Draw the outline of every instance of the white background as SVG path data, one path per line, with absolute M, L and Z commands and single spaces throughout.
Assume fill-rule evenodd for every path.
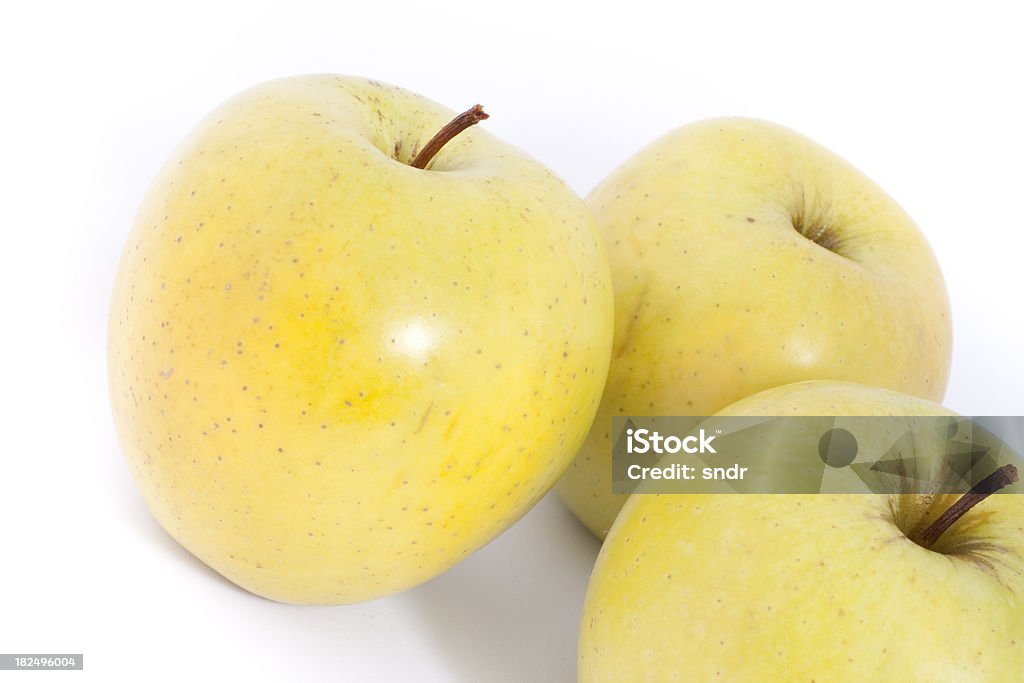
M 835 10 L 822 3 L 716 3 L 715 9 L 667 8 L 632 0 L 603 13 L 596 2 L 574 7 L 532 2 L 247 2 L 229 6 L 180 0 L 149 7 L 144 3 L 19 3 L 5 6 L 0 27 L 0 188 L 2 448 L 0 478 L 0 652 L 85 652 L 86 673 L 8 674 L 33 680 L 208 679 L 388 681 L 568 681 L 574 678 L 576 624 L 588 573 L 599 546 L 551 496 L 517 526 L 446 575 L 402 595 L 351 607 L 307 608 L 274 604 L 233 588 L 173 543 L 150 518 L 133 486 L 112 431 L 105 382 L 105 318 L 116 260 L 144 191 L 172 147 L 209 109 L 240 89 L 269 78 L 307 72 L 349 72 L 399 84 L 458 109 L 482 101 L 492 115 L 486 127 L 551 166 L 582 194 L 641 145 L 680 123 L 711 115 L 742 114 L 772 119 L 796 128 L 847 157 L 896 197 L 925 230 L 943 267 L 954 306 L 956 349 L 947 405 L 966 414 L 1024 414 L 1022 251 L 1024 247 L 1024 110 L 1019 82 L 1024 61 L 1019 18 L 981 2 L 946 11 L 932 3 L 853 3 Z

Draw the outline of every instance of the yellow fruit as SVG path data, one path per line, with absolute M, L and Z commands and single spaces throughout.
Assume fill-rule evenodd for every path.
M 109 372 L 114 413 L 125 456 L 145 501 L 161 525 L 190 552 L 238 585 L 271 599 L 299 603 L 350 603 L 400 591 L 439 574 L 510 526 L 548 490 L 577 450 L 593 418 L 606 374 L 612 330 L 610 281 L 604 254 L 585 206 L 561 181 L 535 161 L 476 127 L 446 144 L 423 171 L 408 164 L 454 113 L 407 90 L 351 77 L 309 76 L 274 81 L 244 92 L 214 111 L 182 144 L 152 186 L 127 243 L 114 291 L 109 330 Z
M 579 682 L 659 681 L 773 683 L 784 681 L 940 683 L 1016 681 L 1024 667 L 1024 497 L 1010 494 L 990 496 L 957 520 L 929 550 L 911 541 L 959 496 L 855 494 L 835 495 L 639 495 L 631 496 L 604 543 L 587 590 L 579 643 Z M 765 391 L 734 404 L 718 415 L 953 415 L 937 404 L 885 390 L 838 382 L 805 382 Z M 781 456 L 769 443 L 757 458 Z
M 719 119 L 687 125 L 660 138 L 613 172 L 587 199 L 608 248 L 615 291 L 616 327 L 611 368 L 597 419 L 579 455 L 558 485 L 559 495 L 593 532 L 603 538 L 626 497 L 611 494 L 611 418 L 616 415 L 711 415 L 735 401 L 768 388 L 802 380 L 835 379 L 875 385 L 938 401 L 944 395 L 951 355 L 951 330 L 948 303 L 941 274 L 926 240 L 910 218 L 880 188 L 846 162 L 801 135 L 777 125 L 746 119 Z

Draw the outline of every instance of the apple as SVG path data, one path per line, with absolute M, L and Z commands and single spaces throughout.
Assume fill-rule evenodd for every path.
M 951 323 L 943 279 L 929 245 L 908 215 L 874 183 L 836 155 L 789 129 L 754 119 L 717 119 L 687 125 L 660 138 L 614 171 L 587 198 L 609 252 L 615 295 L 616 322 L 612 363 L 598 415 L 580 453 L 558 485 L 558 494 L 589 529 L 603 538 L 626 497 L 611 494 L 611 417 L 618 415 L 711 415 L 735 401 L 767 388 L 803 380 L 836 379 L 880 386 L 936 401 L 943 397 L 951 358 Z
M 318 75 L 275 80 L 244 92 L 216 109 L 182 144 L 153 183 L 131 231 L 116 280 L 109 322 L 109 382 L 117 429 L 130 470 L 151 512 L 167 532 L 198 558 L 239 586 L 262 596 L 292 603 L 349 603 L 380 597 L 418 584 L 447 569 L 509 527 L 549 490 L 579 448 L 596 410 L 609 363 L 613 306 L 606 257 L 586 206 L 563 182 L 536 161 L 477 127 L 465 129 L 485 116 L 479 106 L 461 115 L 404 89 L 353 77 Z
M 863 494 L 743 495 L 739 494 L 657 495 L 637 493 L 630 497 L 602 547 L 587 590 L 579 640 L 579 680 L 583 683 L 602 681 L 827 681 L 831 683 L 882 681 L 945 683 L 1018 681 L 1024 666 L 1024 496 L 992 495 L 965 511 L 967 496 Z M 768 390 L 733 404 L 718 416 L 767 415 L 953 415 L 937 404 L 891 391 L 849 383 L 820 381 L 799 383 Z M 783 458 L 768 444 L 758 458 Z M 952 508 L 956 513 L 945 527 L 935 520 Z

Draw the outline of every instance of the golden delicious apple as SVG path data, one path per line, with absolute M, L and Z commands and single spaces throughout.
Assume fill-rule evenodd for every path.
M 247 90 L 214 111 L 182 144 L 152 186 L 128 240 L 116 282 L 109 327 L 109 376 L 118 433 L 135 481 L 157 521 L 190 552 L 238 585 L 267 598 L 296 603 L 352 603 L 400 591 L 439 574 L 510 526 L 549 489 L 577 450 L 593 418 L 606 374 L 612 333 L 612 300 L 606 258 L 586 207 L 556 176 L 532 159 L 476 127 L 423 148 L 443 126 L 449 137 L 484 116 L 477 107 L 446 127 L 454 112 L 413 93 L 372 81 L 327 75 L 282 79 Z
M 610 427 L 614 415 L 708 415 L 760 390 L 806 379 L 839 379 L 880 386 L 939 401 L 946 386 L 951 350 L 950 314 L 943 281 L 930 247 L 911 219 L 883 191 L 845 161 L 801 135 L 780 126 L 754 120 L 720 119 L 684 126 L 659 139 L 614 171 L 587 198 L 608 249 L 615 292 L 616 325 L 611 368 L 596 420 L 579 454 L 558 485 L 559 496 L 594 533 L 603 538 L 626 497 L 612 494 Z
M 588 588 L 579 641 L 579 681 L 739 681 L 755 683 L 783 681 L 941 683 L 1018 681 L 1024 668 L 1024 502 L 1021 495 L 991 495 L 944 528 L 935 519 L 970 496 L 859 494 L 831 495 L 660 495 L 634 494 L 622 510 L 602 548 Z M 937 404 L 886 390 L 839 382 L 804 382 L 768 390 L 733 404 L 718 415 L 953 415 Z

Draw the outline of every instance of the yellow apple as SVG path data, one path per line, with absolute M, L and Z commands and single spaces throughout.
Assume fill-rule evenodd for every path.
M 622 510 L 602 548 L 587 590 L 579 643 L 579 680 L 583 683 L 603 681 L 739 681 L 757 683 L 784 681 L 938 683 L 1001 683 L 1020 680 L 1024 662 L 1024 496 L 992 495 L 958 518 L 928 549 L 920 545 L 936 518 L 958 500 L 956 495 L 847 494 L 843 495 L 634 494 Z M 839 382 L 804 382 L 768 390 L 733 404 L 718 415 L 953 415 L 939 405 L 886 390 Z M 758 457 L 776 457 L 771 444 Z
M 733 402 L 767 388 L 809 379 L 838 379 L 880 386 L 933 400 L 942 400 L 952 353 L 950 315 L 942 277 L 929 245 L 911 219 L 874 183 L 836 155 L 789 129 L 756 120 L 720 119 L 687 125 L 660 138 L 613 172 L 587 199 L 609 252 L 615 295 L 616 328 L 608 380 L 596 420 L 579 454 L 558 485 L 559 496 L 594 533 L 603 538 L 626 497 L 611 494 L 611 417 L 618 415 L 711 415 Z
M 606 375 L 612 332 L 612 298 L 606 257 L 585 205 L 565 184 L 534 160 L 476 127 L 459 134 L 428 160 L 418 154 L 454 113 L 416 94 L 372 80 L 325 75 L 281 79 L 249 89 L 218 108 L 187 138 L 155 180 L 130 234 L 117 277 L 109 324 L 109 377 L 118 434 L 134 479 L 155 518 L 182 546 L 239 586 L 270 599 L 298 603 L 351 603 L 396 592 L 430 579 L 483 545 L 517 520 L 550 488 L 569 462 L 590 426 Z

